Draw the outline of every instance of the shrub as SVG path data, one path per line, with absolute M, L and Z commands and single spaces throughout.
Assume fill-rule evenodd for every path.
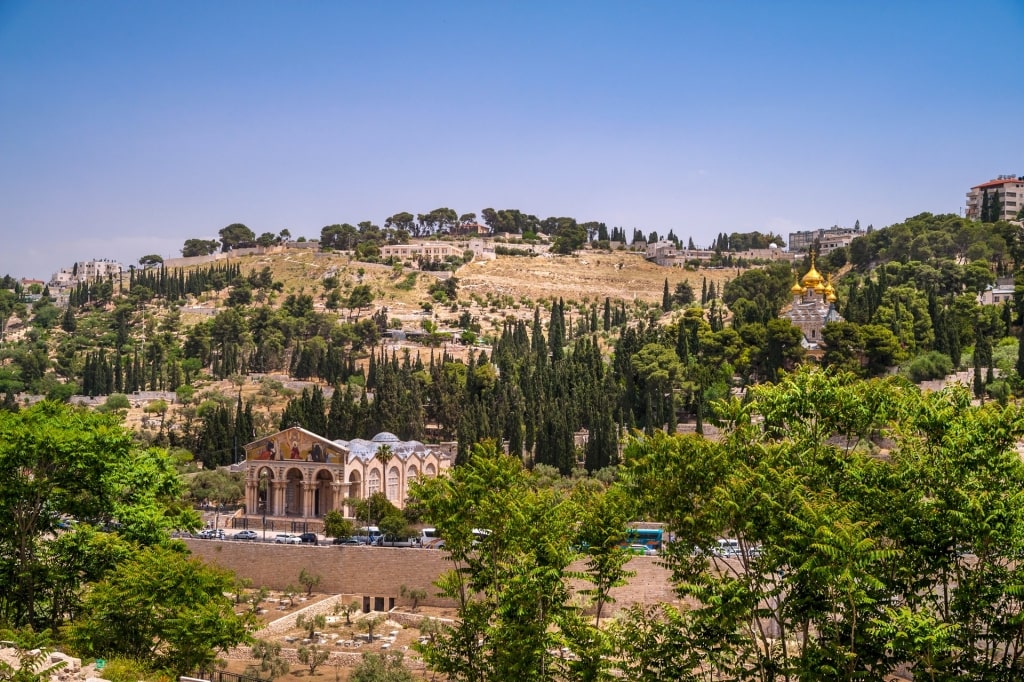
M 952 360 L 946 355 L 937 351 L 929 351 L 914 358 L 907 368 L 907 374 L 913 382 L 919 382 L 944 378 L 952 372 L 953 368 Z

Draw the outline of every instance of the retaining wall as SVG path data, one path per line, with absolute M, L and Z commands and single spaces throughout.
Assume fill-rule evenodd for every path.
M 441 573 L 452 568 L 443 551 L 402 548 L 348 546 L 303 546 L 192 539 L 185 539 L 193 554 L 207 562 L 233 571 L 241 577 L 249 578 L 255 585 L 280 590 L 290 585 L 297 585 L 300 570 L 321 575 L 321 582 L 316 591 L 332 594 L 352 594 L 384 598 L 385 604 L 408 606 L 410 602 L 400 596 L 401 587 L 425 590 L 428 596 L 420 602 L 428 606 L 451 607 L 455 603 L 438 597 L 435 582 Z M 636 604 L 676 603 L 676 599 L 671 589 L 669 571 L 661 565 L 657 557 L 634 556 L 626 567 L 637 573 L 626 585 L 613 590 L 614 604 L 607 605 L 607 615 Z M 585 569 L 580 561 L 570 567 L 573 572 Z M 579 581 L 572 581 L 574 589 L 583 586 Z

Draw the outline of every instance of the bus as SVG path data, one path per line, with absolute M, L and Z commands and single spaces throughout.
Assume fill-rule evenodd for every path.
M 626 539 L 622 545 L 628 547 L 632 545 L 643 545 L 650 549 L 660 553 L 663 548 L 663 541 L 664 533 L 662 528 L 641 528 L 631 527 L 627 529 Z

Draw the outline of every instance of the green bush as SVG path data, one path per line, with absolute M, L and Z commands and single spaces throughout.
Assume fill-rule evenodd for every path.
M 919 382 L 944 378 L 953 372 L 953 361 L 946 355 L 937 351 L 929 351 L 914 358 L 907 368 L 906 373 L 913 382 Z

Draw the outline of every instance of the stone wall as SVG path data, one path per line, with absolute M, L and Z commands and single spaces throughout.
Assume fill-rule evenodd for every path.
M 251 579 L 254 585 L 279 590 L 291 585 L 298 585 L 298 575 L 302 569 L 322 576 L 318 591 L 331 594 L 349 594 L 383 598 L 387 605 L 393 597 L 395 606 L 409 606 L 409 601 L 400 597 L 400 587 L 426 590 L 428 597 L 420 602 L 429 606 L 451 607 L 454 603 L 438 597 L 434 583 L 441 573 L 452 568 L 443 551 L 402 548 L 348 546 L 303 546 L 209 540 L 187 539 L 187 543 L 195 555 L 210 563 L 232 570 L 240 576 Z M 634 556 L 626 568 L 637 572 L 629 583 L 612 591 L 616 602 L 609 606 L 609 614 L 636 604 L 672 603 L 676 601 L 670 585 L 670 574 L 657 557 Z M 569 567 L 574 571 L 584 570 L 581 562 Z M 573 581 L 572 586 L 577 589 L 583 585 L 580 581 Z

